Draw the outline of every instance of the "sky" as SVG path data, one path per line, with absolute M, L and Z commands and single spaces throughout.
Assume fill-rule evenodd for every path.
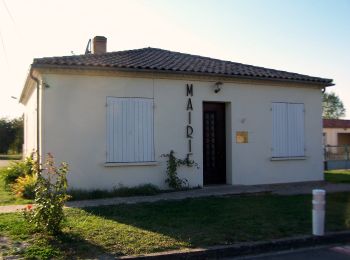
M 14 118 L 22 115 L 23 107 L 18 101 L 33 58 L 79 54 L 84 54 L 88 40 L 97 35 L 107 36 L 107 51 L 116 51 L 149 47 L 153 47 L 199 55 L 294 72 L 333 79 L 336 85 L 326 90 L 335 92 L 343 102 L 347 110 L 346 118 L 350 118 L 350 0 L 173 0 L 90 0 L 0 0 L 0 117 Z

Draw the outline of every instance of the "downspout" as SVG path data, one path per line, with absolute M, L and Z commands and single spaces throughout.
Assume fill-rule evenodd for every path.
M 30 71 L 30 77 L 36 82 L 37 96 L 37 129 L 36 133 L 37 141 L 37 169 L 39 174 L 40 166 L 40 127 L 40 121 L 39 123 L 40 117 L 40 92 L 39 94 L 40 86 L 40 82 L 38 78 L 33 75 L 33 68 L 31 68 Z

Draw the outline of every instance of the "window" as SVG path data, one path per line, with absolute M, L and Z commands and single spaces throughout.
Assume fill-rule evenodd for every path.
M 153 107 L 153 99 L 139 98 L 121 98 L 107 97 L 107 162 L 114 163 L 153 162 L 154 158 Z
M 304 104 L 286 103 L 272 103 L 273 138 L 272 157 L 301 157 L 305 156 L 304 133 Z

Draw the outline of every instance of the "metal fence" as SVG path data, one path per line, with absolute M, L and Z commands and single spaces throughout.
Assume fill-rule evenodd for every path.
M 350 145 L 334 146 L 330 146 L 328 145 L 324 147 L 324 153 L 325 169 L 330 169 L 328 170 L 335 169 L 349 169 L 350 167 Z
M 349 145 L 335 146 L 331 146 L 327 145 L 324 149 L 324 153 L 325 159 L 326 161 L 333 160 L 350 160 L 349 155 L 350 157 L 350 147 Z

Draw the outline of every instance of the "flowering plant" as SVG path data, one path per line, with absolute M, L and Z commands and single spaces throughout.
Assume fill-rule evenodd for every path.
M 62 223 L 65 217 L 63 209 L 64 203 L 68 200 L 67 189 L 68 185 L 66 176 L 68 171 L 68 165 L 64 162 L 58 167 L 55 166 L 53 155 L 49 154 L 48 155 L 43 169 L 36 169 L 38 178 L 35 190 L 35 207 L 28 205 L 24 212 L 24 216 L 27 221 L 35 225 L 36 229 L 51 234 L 56 234 L 60 232 Z

